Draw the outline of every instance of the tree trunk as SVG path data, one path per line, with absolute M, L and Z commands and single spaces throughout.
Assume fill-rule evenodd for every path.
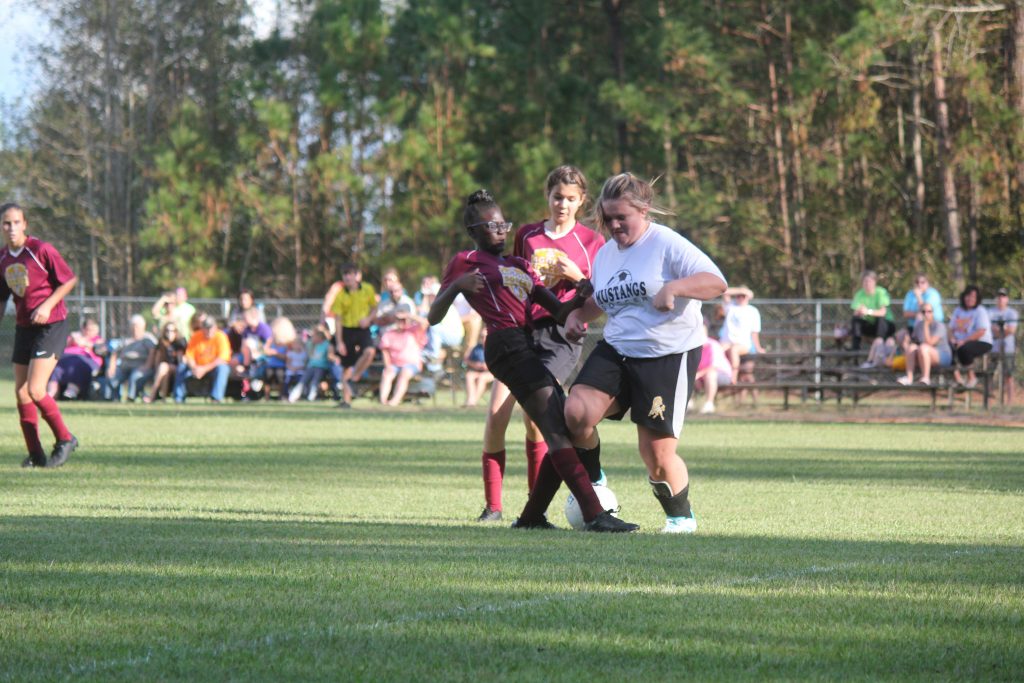
M 603 0 L 603 7 L 609 23 L 612 62 L 617 83 L 621 86 L 625 85 L 625 46 L 623 16 L 626 0 Z M 615 123 L 617 137 L 619 165 L 615 172 L 620 172 L 629 168 L 630 164 L 628 149 L 628 132 L 626 120 L 620 118 Z
M 919 70 L 912 93 L 912 110 L 913 122 L 911 143 L 913 162 L 913 216 L 915 235 L 920 239 L 925 239 L 925 189 L 922 132 L 922 124 L 923 116 L 920 72 Z
M 1014 0 L 1012 7 L 1012 15 L 1009 23 L 1011 62 L 1008 70 L 1011 75 L 1012 87 L 1010 91 L 1011 104 L 1018 115 L 1017 121 L 1014 159 L 1015 157 L 1014 173 L 1016 181 L 1016 190 L 1011 214 L 1016 217 L 1018 233 L 1024 238 L 1024 219 L 1021 205 L 1024 200 L 1024 1 Z
M 965 283 L 961 237 L 960 214 L 958 204 L 950 134 L 948 107 L 942 53 L 942 37 L 939 25 L 937 23 L 932 30 L 932 62 L 934 95 L 936 102 L 936 132 L 938 140 L 937 158 L 941 179 L 941 189 L 946 232 L 947 258 L 952 267 L 952 276 L 957 289 L 962 290 Z
M 762 30 L 760 38 L 767 64 L 773 139 L 774 146 L 773 153 L 777 178 L 777 190 L 779 205 L 779 212 L 782 229 L 781 231 L 785 285 L 788 290 L 792 289 L 792 273 L 793 261 L 791 227 L 789 214 L 788 187 L 788 172 L 783 137 L 779 98 L 779 89 L 776 68 L 768 49 L 768 41 Z M 765 12 L 765 20 L 767 23 L 767 9 L 763 8 Z

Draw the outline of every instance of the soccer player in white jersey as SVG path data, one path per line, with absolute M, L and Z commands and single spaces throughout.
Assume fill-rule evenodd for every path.
M 596 424 L 603 418 L 620 419 L 629 411 L 637 426 L 639 453 L 646 467 L 653 492 L 666 514 L 665 533 L 691 533 L 697 528 L 689 500 L 688 468 L 676 451 L 705 338 L 700 302 L 720 296 L 728 286 L 722 272 L 704 252 L 672 229 L 651 220 L 651 214 L 664 212 L 655 205 L 652 185 L 627 172 L 611 177 L 605 182 L 597 203 L 597 222 L 612 238 L 598 253 L 594 265 L 594 295 L 567 319 L 566 328 L 569 338 L 583 334 L 585 323 L 607 313 L 604 336 L 590 355 L 572 387 L 566 406 L 566 420 L 577 448 L 592 449 L 597 446 Z

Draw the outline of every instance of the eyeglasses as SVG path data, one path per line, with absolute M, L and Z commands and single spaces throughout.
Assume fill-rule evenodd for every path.
M 483 227 L 490 233 L 498 233 L 509 232 L 514 226 L 514 224 L 510 222 L 501 222 L 490 221 L 486 222 L 483 222 L 467 226 L 468 228 Z

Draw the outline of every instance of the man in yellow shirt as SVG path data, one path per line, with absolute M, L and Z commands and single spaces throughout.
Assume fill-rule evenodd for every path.
M 342 271 L 342 281 L 334 283 L 325 296 L 323 304 L 324 317 L 332 317 L 335 322 L 334 328 L 337 351 L 342 360 L 343 373 L 342 382 L 343 399 L 338 406 L 346 408 L 351 406 L 352 394 L 349 382 L 358 380 L 370 365 L 376 353 L 370 329 L 372 319 L 371 314 L 377 305 L 378 297 L 372 285 L 362 282 L 362 271 L 353 264 L 346 264 Z
M 191 323 L 192 333 L 183 360 L 177 369 L 174 390 L 174 401 L 182 404 L 186 399 L 188 379 L 193 378 L 209 385 L 209 396 L 216 404 L 223 401 L 230 372 L 231 347 L 227 335 L 217 328 L 215 319 L 204 312 L 197 312 L 193 317 Z

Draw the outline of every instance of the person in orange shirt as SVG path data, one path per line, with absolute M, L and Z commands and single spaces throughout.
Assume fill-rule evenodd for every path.
M 184 403 L 187 392 L 186 383 L 189 378 L 210 382 L 209 395 L 213 402 L 219 403 L 223 401 L 230 373 L 231 346 L 227 335 L 217 328 L 215 319 L 203 312 L 197 312 L 192 318 L 191 323 L 192 335 L 189 340 L 183 359 L 177 370 L 174 389 L 174 399 L 176 403 Z

